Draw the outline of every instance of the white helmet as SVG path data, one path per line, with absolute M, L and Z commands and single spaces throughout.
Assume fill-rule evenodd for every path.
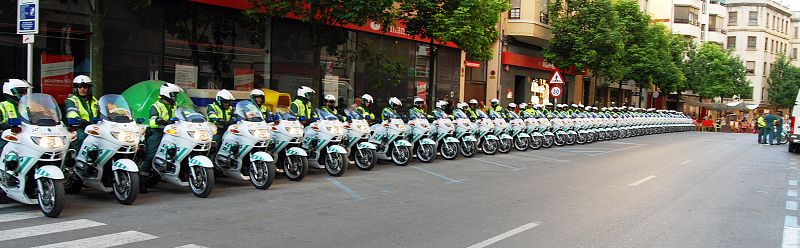
M 501 102 L 496 98 L 492 98 L 490 102 L 493 104 L 498 104 Z
M 301 86 L 297 91 L 297 95 L 298 97 L 302 97 L 308 99 L 312 98 L 310 94 L 316 93 L 312 88 L 305 86 Z
M 469 102 L 469 104 L 478 104 L 478 101 L 475 99 L 471 99 Z
M 79 88 L 77 87 L 82 84 L 92 86 L 92 82 L 91 78 L 85 75 L 78 75 L 80 76 L 76 76 L 73 80 L 73 88 L 75 89 Z
M 576 108 L 580 107 L 576 104 L 571 104 L 571 107 Z
M 325 95 L 324 99 L 326 102 L 330 101 L 334 102 L 336 101 L 336 97 L 330 94 L 326 95 Z
M 580 108 L 584 108 L 585 106 L 582 104 L 578 104 L 579 109 Z
M 366 102 L 373 103 L 374 101 L 373 97 L 372 96 L 368 94 L 365 94 L 361 96 L 361 99 Z
M 265 93 L 262 90 L 258 89 L 253 89 L 250 93 L 250 98 L 255 104 L 255 98 L 258 97 L 265 97 Z
M 424 100 L 422 98 L 416 97 L 413 102 L 414 105 L 419 105 L 417 104 L 421 105 L 424 104 Z
M 520 103 L 519 106 L 520 109 L 526 109 L 528 104 L 526 103 Z
M 466 108 L 467 106 L 468 108 L 468 104 L 464 102 L 460 102 L 456 104 L 456 106 L 458 109 L 462 109 L 462 110 Z
M 602 111 L 606 111 L 609 109 L 605 107 L 602 107 L 601 109 Z
M 4 82 L 3 87 L 3 94 L 15 97 L 17 97 L 17 101 L 18 100 L 20 99 L 22 95 L 27 94 L 27 91 L 30 86 L 26 81 L 19 79 L 9 79 L 8 81 Z M 23 92 L 18 88 L 23 88 L 25 92 Z
M 442 100 L 438 100 L 440 101 L 437 101 L 435 107 L 438 108 L 443 109 L 447 104 L 447 102 Z
M 586 106 L 585 109 L 587 111 L 592 110 L 593 107 L 591 106 Z
M 180 87 L 174 84 L 170 83 L 166 83 L 160 87 L 159 94 L 161 98 L 164 98 L 171 101 L 175 101 L 177 97 L 177 94 L 181 91 Z
M 508 106 L 509 108 L 513 108 L 512 109 L 517 107 L 517 105 L 516 104 L 512 102 L 513 103 L 509 103 Z
M 543 105 L 545 106 L 552 106 L 554 105 L 550 102 L 548 102 Z
M 402 102 L 396 97 L 391 97 L 388 102 L 390 107 L 400 107 L 402 106 Z
M 216 95 L 216 100 L 218 103 L 222 103 L 224 101 L 231 101 L 235 100 L 234 96 L 227 90 L 225 89 L 221 89 Z

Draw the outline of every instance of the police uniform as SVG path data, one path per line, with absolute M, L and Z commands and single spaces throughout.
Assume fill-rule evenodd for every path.
M 160 119 L 165 121 L 175 117 L 175 112 L 177 108 L 176 104 L 170 105 L 163 102 L 163 100 L 159 100 L 154 103 L 149 110 L 150 116 L 147 133 L 146 141 L 146 155 L 140 171 L 149 171 L 151 167 L 153 159 L 163 136 L 164 126 L 158 124 L 156 120 Z
M 224 108 L 217 101 L 208 105 L 208 118 L 210 123 L 216 126 L 220 122 L 230 122 L 231 118 L 232 111 L 232 107 Z M 218 127 L 218 132 L 213 136 L 213 140 L 217 145 L 221 145 L 221 139 L 224 134 L 223 130 L 228 127 Z
M 0 123 L 2 123 L 1 127 L 4 128 L 0 132 L 8 128 L 8 120 L 14 118 L 18 118 L 17 109 L 17 105 L 9 100 L 0 102 L 0 119 Z M 3 139 L 0 139 L 0 151 L 2 151 L 3 147 L 9 142 Z
M 92 121 L 92 119 L 99 117 L 99 106 L 96 98 L 92 96 L 85 97 L 81 97 L 77 95 L 73 95 L 66 99 L 65 104 L 67 115 L 66 114 L 67 119 L 78 119 L 83 120 L 87 123 Z M 87 136 L 85 132 L 85 126 L 79 126 L 76 132 L 77 136 L 76 140 L 70 143 L 70 148 L 78 150 Z M 90 98 L 87 102 L 87 97 L 92 97 Z

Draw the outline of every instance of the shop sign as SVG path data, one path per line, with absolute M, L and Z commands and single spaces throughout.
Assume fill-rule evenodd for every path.
M 338 97 L 338 90 L 339 76 L 331 75 L 325 75 L 325 76 L 323 80 L 323 85 L 324 95 L 332 95 L 336 97 Z
M 72 80 L 74 76 L 73 70 L 74 66 L 74 59 L 72 55 L 58 55 L 42 53 L 41 56 L 41 81 L 42 93 L 48 94 L 54 97 L 58 103 L 64 103 L 65 99 L 72 93 Z
M 179 86 L 184 89 L 192 89 L 197 88 L 198 74 L 198 67 L 189 65 L 175 65 L 175 83 Z
M 424 81 L 417 81 L 416 86 L 416 96 L 422 98 L 422 99 L 426 99 L 427 95 L 427 90 L 428 82 Z
M 237 90 L 248 91 L 253 89 L 254 81 L 254 75 L 255 73 L 253 69 L 245 68 L 234 68 L 234 89 Z
M 17 17 L 17 34 L 38 34 L 39 28 L 39 0 L 18 0 Z
M 480 64 L 479 62 L 469 61 L 464 61 L 464 63 L 465 67 L 478 68 L 480 68 Z

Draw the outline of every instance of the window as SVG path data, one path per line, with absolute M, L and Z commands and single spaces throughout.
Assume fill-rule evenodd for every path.
M 549 24 L 549 18 L 548 5 L 549 1 L 547 0 L 538 0 L 539 4 L 539 12 L 540 22 L 543 24 Z
M 800 31 L 799 27 L 794 27 L 794 31 L 793 36 L 794 39 L 798 39 L 798 31 Z
M 520 16 L 521 4 L 521 0 L 511 0 L 510 3 L 511 9 L 510 7 L 509 14 L 509 19 L 520 19 L 521 15 Z
M 755 67 L 755 61 L 747 61 L 746 64 L 746 70 L 749 76 L 750 75 L 754 75 Z
M 798 48 L 794 48 L 792 49 L 792 53 L 791 57 L 793 60 L 797 60 L 798 50 Z
M 749 14 L 748 25 L 753 26 L 757 26 L 758 24 L 758 12 L 756 11 L 749 11 Z
M 727 39 L 727 49 L 735 49 L 736 47 L 736 36 L 728 36 Z
M 735 11 L 731 11 L 733 12 L 729 12 L 728 26 L 736 26 L 737 24 L 738 19 L 737 12 Z
M 768 13 L 767 12 L 766 17 L 767 22 L 765 24 L 768 29 L 770 26 L 769 19 L 770 21 L 770 14 Z
M 675 23 L 691 24 L 692 25 L 699 26 L 699 20 L 698 9 L 687 6 L 674 6 L 674 15 Z
M 763 70 L 762 75 L 765 76 L 767 75 L 768 67 L 767 68 L 767 64 L 765 61 L 763 64 Z
M 719 16 L 711 14 L 713 15 L 709 15 L 709 22 L 708 27 L 709 25 L 709 31 L 716 31 L 718 30 L 717 25 L 718 17 Z
M 764 42 L 765 46 L 764 51 L 766 52 L 768 51 L 769 43 L 769 39 L 767 38 L 765 38 L 765 44 Z
M 747 49 L 750 50 L 755 50 L 756 48 L 756 37 L 754 36 L 748 36 L 747 41 Z

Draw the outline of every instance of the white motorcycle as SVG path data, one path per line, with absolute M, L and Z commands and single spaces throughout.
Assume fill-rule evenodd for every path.
M 368 123 L 363 116 L 351 108 L 344 110 L 345 115 L 349 121 L 344 125 L 345 131 L 345 136 L 342 144 L 348 152 L 350 160 L 354 161 L 357 168 L 361 170 L 371 170 L 377 162 L 376 152 L 377 146 L 369 141 L 371 131 Z
M 497 150 L 501 153 L 508 153 L 512 149 L 513 137 L 507 133 L 510 127 L 508 123 L 500 113 L 490 109 L 489 114 L 490 118 L 494 124 L 494 134 L 498 136 L 499 140 Z
M 467 157 L 472 157 L 477 153 L 478 141 L 473 134 L 473 124 L 468 117 L 462 110 L 458 109 L 454 109 L 453 112 L 455 119 L 453 122 L 455 129 L 453 137 L 454 137 L 460 141 L 459 149 L 458 149 L 462 156 Z
M 57 217 L 62 211 L 65 200 L 65 190 L 63 184 L 64 174 L 61 169 L 69 146 L 69 142 L 75 138 L 61 122 L 61 112 L 54 99 L 50 95 L 36 93 L 23 96 L 19 102 L 17 113 L 19 118 L 8 119 L 8 123 L 12 128 L 2 133 L 2 138 L 8 142 L 4 147 L 2 153 L 2 162 L 0 166 L 0 203 L 7 202 L 11 199 L 26 204 L 38 204 L 43 214 L 49 217 Z
M 475 122 L 476 125 L 475 130 L 475 136 L 478 137 L 478 142 L 479 146 L 483 152 L 487 155 L 491 155 L 495 154 L 498 150 L 499 144 L 499 140 L 498 136 L 494 134 L 495 129 L 495 125 L 492 119 L 485 113 L 481 109 L 476 109 L 475 112 L 478 118 Z
M 379 160 L 391 160 L 395 165 L 404 166 L 408 164 L 411 158 L 411 150 L 413 145 L 411 143 L 404 139 L 407 128 L 405 124 L 397 113 L 392 110 L 391 113 L 385 114 L 388 120 L 384 119 L 381 123 L 372 125 L 371 128 L 373 134 L 368 141 L 379 146 L 376 154 Z
M 100 121 L 95 124 L 89 125 L 84 129 L 87 135 L 74 159 L 75 163 L 74 170 L 67 170 L 72 172 L 64 182 L 66 193 L 76 194 L 85 186 L 103 192 L 109 193 L 113 192 L 118 203 L 129 205 L 135 201 L 139 192 L 139 170 L 134 160 L 143 130 L 133 120 L 131 111 L 125 99 L 121 95 L 112 94 L 103 96 L 98 101 L 99 105 Z M 76 119 L 68 119 L 71 125 L 78 124 Z
M 524 111 L 520 112 L 520 116 L 524 121 L 526 127 L 525 132 L 530 136 L 529 145 L 529 149 L 537 150 L 541 148 L 544 142 L 544 136 L 541 131 L 540 128 L 541 125 L 537 117 L 531 113 Z
M 413 153 L 418 159 L 424 163 L 430 163 L 436 158 L 436 142 L 429 138 L 431 134 L 431 126 L 427 119 L 427 117 L 423 114 L 412 111 L 408 124 L 410 128 L 406 130 L 406 135 L 413 146 L 412 149 Z
M 432 136 L 435 142 L 439 152 L 445 160 L 450 160 L 455 159 L 459 152 L 459 146 L 460 140 L 454 137 L 455 127 L 453 122 L 449 116 L 441 116 L 433 121 L 433 125 L 434 129 L 432 133 Z
M 347 157 L 347 152 L 345 148 L 339 145 L 344 134 L 344 126 L 338 116 L 318 108 L 317 112 L 318 120 L 306 127 L 302 143 L 302 148 L 310 152 L 309 156 L 309 167 L 320 169 L 325 169 L 329 175 L 337 177 L 344 175 L 349 164 Z
M 264 120 L 262 114 L 259 108 L 250 101 L 245 100 L 237 102 L 232 120 L 236 122 L 228 127 L 223 137 L 217 153 L 214 160 L 216 167 L 221 176 L 250 181 L 255 188 L 262 190 L 268 189 L 271 185 L 274 179 L 276 171 L 274 163 L 273 157 L 265 151 L 269 143 L 271 127 Z
M 176 118 L 169 120 L 172 124 L 166 126 L 163 131 L 164 135 L 152 163 L 153 169 L 156 173 L 151 175 L 149 186 L 154 186 L 158 179 L 175 185 L 184 187 L 189 186 L 194 196 L 202 198 L 208 197 L 212 191 L 214 184 L 214 164 L 207 156 L 212 144 L 212 136 L 216 129 L 212 124 L 208 123 L 204 115 L 199 113 L 194 108 L 178 108 L 175 112 Z
M 301 181 L 307 174 L 309 168 L 307 151 L 300 147 L 304 134 L 303 126 L 295 115 L 283 109 L 279 109 L 274 115 L 272 126 L 272 131 L 267 152 L 277 159 L 277 171 L 285 174 L 288 179 L 292 181 Z
M 528 149 L 530 145 L 531 141 L 531 136 L 527 132 L 527 126 L 524 120 L 520 116 L 513 112 L 509 110 L 509 121 L 510 127 L 508 133 L 512 136 L 513 140 L 513 145 L 516 150 L 520 151 L 524 151 Z

